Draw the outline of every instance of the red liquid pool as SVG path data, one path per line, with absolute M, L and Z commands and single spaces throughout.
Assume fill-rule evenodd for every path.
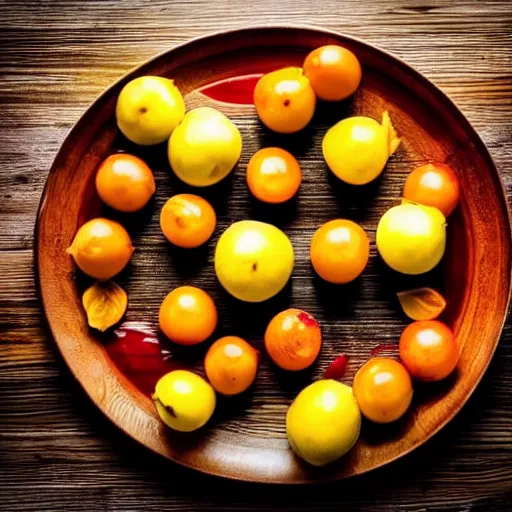
M 235 104 L 245 104 L 243 105 L 253 104 L 253 96 L 255 87 L 262 74 L 251 74 L 227 79 L 209 84 L 200 89 L 199 92 L 212 99 L 218 101 Z
M 105 348 L 108 354 L 118 368 L 140 391 L 149 396 L 154 392 L 155 386 L 160 377 L 172 370 L 174 366 L 171 362 L 171 354 L 161 346 L 156 334 L 149 326 L 137 323 L 132 324 L 127 322 L 114 332 L 113 339 L 105 344 Z

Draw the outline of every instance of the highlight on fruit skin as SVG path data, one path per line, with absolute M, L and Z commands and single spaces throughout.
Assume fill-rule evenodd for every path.
M 182 121 L 186 110 L 184 100 L 174 81 L 163 77 L 153 76 L 141 76 L 130 81 L 124 86 L 119 95 L 116 106 L 116 116 L 117 124 L 122 133 L 131 141 L 140 145 L 154 145 L 166 141 L 178 124 Z
M 182 432 L 189 432 L 197 430 L 207 423 L 215 410 L 216 402 L 216 395 L 211 385 L 198 375 L 186 370 L 174 370 L 161 377 L 157 383 L 152 398 L 159 416 L 166 425 L 175 430 Z
M 105 218 L 95 218 L 82 225 L 77 232 L 70 247 L 66 251 L 73 257 L 78 267 L 86 274 L 98 280 L 107 280 L 113 277 L 123 270 L 130 260 L 134 249 L 129 235 L 125 228 L 119 223 Z
M 397 293 L 400 304 L 405 314 L 411 319 L 416 321 L 423 320 L 432 320 L 440 316 L 445 309 L 447 304 L 445 299 L 440 293 L 433 289 L 428 287 L 424 287 L 403 291 Z
M 378 223 L 376 235 L 376 244 L 380 255 L 386 264 L 394 270 L 405 274 L 416 275 L 430 271 L 440 262 L 444 254 L 446 246 L 446 220 L 444 216 L 438 209 L 405 201 L 400 204 L 386 211 Z
M 395 153 L 401 142 L 391 122 L 388 112 L 384 111 L 381 124 L 373 118 L 362 116 L 350 117 L 342 120 L 328 130 L 323 139 L 322 144 L 323 155 L 330 170 L 341 180 L 351 185 L 364 185 L 374 180 L 382 173 L 389 157 Z
M 97 282 L 88 288 L 84 293 L 82 297 L 82 303 L 87 316 L 89 326 L 103 332 L 118 323 L 122 318 L 127 310 L 128 298 L 124 289 L 112 281 L 106 281 L 104 282 Z

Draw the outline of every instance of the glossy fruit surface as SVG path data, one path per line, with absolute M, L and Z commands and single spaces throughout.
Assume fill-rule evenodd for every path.
M 145 162 L 138 157 L 125 153 L 118 153 L 108 157 L 103 161 L 98 169 L 95 182 L 97 191 L 100 197 L 106 204 L 115 209 L 124 212 L 134 212 L 143 208 L 148 202 L 156 190 L 155 180 L 152 172 Z
M 411 375 L 418 380 L 427 381 L 436 381 L 441 380 L 451 374 L 457 365 L 459 357 L 459 349 L 452 330 L 442 322 L 435 320 L 414 322 L 407 326 L 401 335 L 399 347 L 401 360 Z
M 288 281 L 292 272 L 294 263 L 294 255 L 293 248 L 289 239 L 282 231 L 273 225 L 257 221 L 248 220 L 237 222 L 228 227 L 220 237 L 216 247 L 214 261 L 216 274 L 222 286 L 232 295 L 238 299 L 249 302 L 259 302 L 269 299 L 281 291 Z
M 399 419 L 409 407 L 412 400 L 413 391 L 411 379 L 405 367 L 394 359 L 381 357 L 377 357 L 369 360 L 359 369 L 354 378 L 353 387 L 355 396 L 363 415 L 370 420 L 377 423 L 388 423 Z
M 362 73 L 360 64 L 356 56 L 349 50 L 343 47 L 336 45 L 327 45 L 316 49 L 309 53 L 305 60 L 303 67 L 305 76 L 309 79 L 313 89 L 318 98 L 329 101 L 338 101 L 346 98 L 354 93 L 357 89 L 361 80 Z
M 171 167 L 177 176 L 184 182 L 192 186 L 203 187 L 212 185 L 220 181 L 230 173 L 238 161 L 242 151 L 242 140 L 238 127 L 225 115 L 212 107 L 199 107 L 188 112 L 181 123 L 173 132 L 168 145 L 168 156 Z
M 207 377 L 209 381 L 216 391 L 225 395 L 235 395 L 243 392 L 255 381 L 258 365 L 258 354 L 256 350 L 243 339 L 235 336 L 226 336 L 213 343 L 206 355 L 204 364 Z
M 116 106 L 116 116 L 118 127 L 125 136 L 134 143 L 141 145 L 152 145 L 164 142 L 168 139 L 175 128 L 182 120 L 185 114 L 185 105 L 182 95 L 171 79 L 155 76 L 143 76 L 134 79 L 124 86 L 119 95 Z
M 448 165 L 437 163 L 430 163 L 417 168 L 410 173 L 406 180 L 403 192 L 403 198 L 425 205 L 438 208 L 447 218 L 457 206 L 460 196 L 460 188 L 459 181 L 452 169 Z
M 67 251 L 74 259 L 78 267 L 86 274 L 100 280 L 107 280 L 119 273 L 128 264 L 134 250 L 129 234 L 123 226 L 117 222 L 104 218 L 95 218 L 82 225 L 77 232 L 71 245 Z
M 416 275 L 430 271 L 438 264 L 444 255 L 446 244 L 446 219 L 438 209 L 417 204 L 405 202 L 388 210 L 381 218 L 377 226 L 376 239 L 377 248 L 385 263 L 393 269 L 404 274 Z
M 160 418 L 172 429 L 182 432 L 190 432 L 196 430 L 206 424 L 214 412 L 216 401 L 215 393 L 211 385 L 198 375 L 185 370 L 174 370 L 160 378 L 156 385 L 155 391 L 152 397 Z
M 248 186 L 252 194 L 258 199 L 264 202 L 271 203 L 281 203 L 287 201 L 293 197 L 297 192 L 301 183 L 302 177 L 301 169 L 295 157 L 288 152 L 280 148 L 272 147 L 261 149 L 254 154 L 248 164 L 246 176 Z
M 265 346 L 269 355 L 276 365 L 285 370 L 295 371 L 302 370 L 313 364 L 320 351 L 322 343 L 322 337 L 319 325 L 312 315 L 299 309 L 290 308 L 275 315 L 268 325 L 265 334 Z
M 343 284 L 354 280 L 362 273 L 368 262 L 369 256 L 369 241 L 366 233 L 361 226 L 349 220 L 343 219 L 336 219 L 326 223 L 317 230 L 313 236 L 310 248 L 310 256 L 313 267 L 320 277 L 329 282 L 337 284 Z
M 302 130 L 311 120 L 315 111 L 316 97 L 308 79 L 304 75 L 300 67 L 287 67 L 267 74 L 260 78 L 254 90 L 254 104 L 258 115 L 263 123 L 271 130 L 281 133 L 292 133 Z
M 198 288 L 190 286 L 182 286 L 171 291 L 162 302 L 159 313 L 159 320 L 160 328 L 168 338 L 178 344 L 185 345 L 194 345 L 205 341 L 215 330 L 217 323 L 217 310 L 213 301 L 209 294 Z
M 384 112 L 381 123 L 369 117 L 361 116 L 350 117 L 342 120 L 328 130 L 323 139 L 322 144 L 323 155 L 329 168 L 340 180 L 353 185 L 364 185 L 376 179 L 382 172 L 389 158 L 398 148 L 400 141 L 391 123 L 388 113 Z
M 162 231 L 168 240 L 175 245 L 184 248 L 196 248 L 203 244 L 211 237 L 216 225 L 216 215 L 214 210 L 208 201 L 199 196 L 191 194 L 178 194 L 167 200 L 161 211 L 160 218 L 160 224 Z
M 321 380 L 311 384 L 301 391 L 288 410 L 286 418 L 286 429 L 289 442 L 294 452 L 300 457 L 309 463 L 316 466 L 323 466 L 343 456 L 351 449 L 358 439 L 361 425 L 361 414 L 351 387 L 331 379 Z

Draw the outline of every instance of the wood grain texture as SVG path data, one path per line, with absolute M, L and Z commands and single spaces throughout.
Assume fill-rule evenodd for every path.
M 162 462 L 128 440 L 93 408 L 69 375 L 44 327 L 33 285 L 31 245 L 35 211 L 50 164 L 68 130 L 88 104 L 114 80 L 145 59 L 191 37 L 214 30 L 264 22 L 314 23 L 363 38 L 399 55 L 442 88 L 458 104 L 485 141 L 504 179 L 509 199 L 512 191 L 512 131 L 510 53 L 511 17 L 508 2 L 429 2 L 425 7 L 414 2 L 325 2 L 321 9 L 311 2 L 276 3 L 263 1 L 235 7 L 225 2 L 51 2 L 43 3 L 1 2 L 0 33 L 0 95 L 3 129 L 0 133 L 1 184 L 0 249 L 0 315 L 2 331 L 0 350 L 0 448 L 1 506 L 6 510 L 158 510 L 295 509 L 313 507 L 320 510 L 358 509 L 397 509 L 506 510 L 510 500 L 512 439 L 510 433 L 512 376 L 511 331 L 508 325 L 488 373 L 463 412 L 425 447 L 398 464 L 350 484 L 297 490 L 271 490 L 210 480 Z

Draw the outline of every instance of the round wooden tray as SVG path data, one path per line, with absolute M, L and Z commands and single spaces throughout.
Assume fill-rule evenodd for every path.
M 510 291 L 511 243 L 507 204 L 497 171 L 481 139 L 453 103 L 435 86 L 400 60 L 362 41 L 314 28 L 266 27 L 227 32 L 198 39 L 164 53 L 128 74 L 106 91 L 89 108 L 68 135 L 52 166 L 41 202 L 36 231 L 36 262 L 42 301 L 53 336 L 70 369 L 97 406 L 125 432 L 150 449 L 184 465 L 212 474 L 250 481 L 292 483 L 332 480 L 362 473 L 399 458 L 427 440 L 459 411 L 481 378 L 497 345 L 507 309 Z M 321 356 L 312 370 L 298 375 L 283 374 L 270 364 L 262 351 L 262 363 L 255 386 L 241 398 L 219 400 L 219 407 L 208 426 L 191 435 L 172 432 L 159 421 L 151 401 L 116 366 L 105 351 L 105 339 L 88 328 L 80 298 L 87 279 L 76 273 L 71 259 L 65 252 L 79 226 L 87 219 L 101 214 L 121 220 L 131 232 L 136 249 L 131 266 L 116 279 L 129 293 L 128 321 L 156 323 L 159 303 L 172 288 L 185 283 L 201 286 L 214 296 L 221 317 L 216 335 L 237 334 L 261 348 L 264 327 L 273 315 L 290 305 L 310 311 L 320 322 L 325 338 Z M 286 409 L 301 388 L 321 376 L 335 356 L 344 352 L 351 358 L 345 381 L 350 384 L 354 373 L 378 344 L 396 344 L 406 321 L 398 307 L 395 291 L 421 285 L 436 286 L 449 301 L 443 319 L 454 328 L 462 353 L 457 372 L 440 385 L 416 386 L 413 405 L 404 419 L 384 427 L 364 422 L 359 442 L 347 456 L 325 468 L 312 468 L 295 457 L 287 443 L 284 426 Z M 174 193 L 191 190 L 175 178 L 167 162 L 165 145 L 142 149 L 131 144 L 117 132 L 114 113 L 117 95 L 127 81 L 146 73 L 172 77 L 185 95 L 188 108 L 209 104 L 227 113 L 241 129 L 244 146 L 242 159 L 231 177 L 214 187 L 198 191 L 212 202 L 218 214 L 218 225 L 211 241 L 204 248 L 189 252 L 170 247 L 159 230 L 158 219 L 161 206 Z M 217 103 L 197 90 L 211 82 L 235 76 L 265 72 L 287 65 L 300 65 L 311 48 L 333 43 L 345 45 L 357 55 L 365 70 L 362 85 L 352 100 L 336 104 L 319 104 L 312 125 L 297 135 L 282 136 L 269 132 L 259 122 L 252 106 Z M 436 271 L 413 279 L 390 272 L 377 256 L 374 240 L 377 221 L 385 210 L 399 202 L 405 177 L 416 166 L 431 161 L 446 162 L 455 170 L 463 186 L 459 209 L 449 218 L 447 255 Z M 291 282 L 278 297 L 258 305 L 241 303 L 227 296 L 214 276 L 212 257 L 217 238 L 231 222 L 248 218 L 266 220 L 279 226 L 291 237 L 297 261 Z M 321 139 L 327 128 L 347 115 L 360 114 L 380 119 L 386 109 L 403 142 L 379 180 L 365 187 L 347 187 L 332 177 L 322 158 Z M 309 244 L 314 230 L 326 220 L 338 217 L 352 218 L 368 231 L 372 245 L 370 264 L 360 279 L 347 286 L 328 286 L 315 277 L 309 262 Z M 156 175 L 157 198 L 139 214 L 121 215 L 104 208 L 95 193 L 93 179 L 98 164 L 109 154 L 122 149 L 144 157 Z M 245 167 L 251 155 L 261 146 L 284 146 L 298 157 L 305 176 L 297 199 L 284 206 L 263 206 L 251 198 L 245 186 Z M 175 360 L 202 373 L 202 358 L 209 343 L 187 352 L 168 346 Z

